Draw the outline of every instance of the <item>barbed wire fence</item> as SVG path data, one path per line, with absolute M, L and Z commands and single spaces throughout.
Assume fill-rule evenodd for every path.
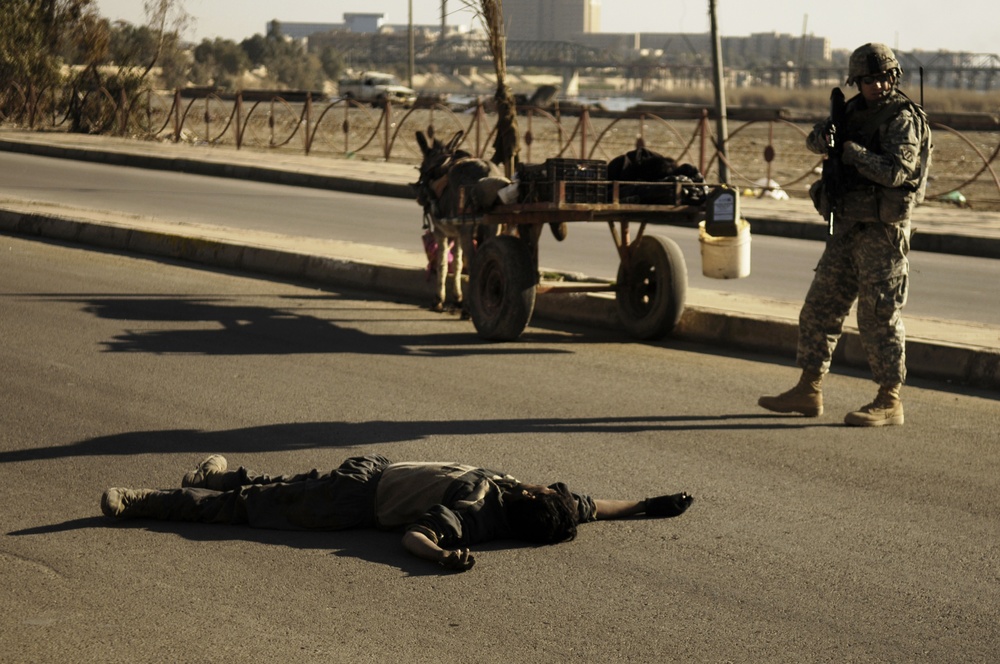
M 38 88 L 12 85 L 0 90 L 0 126 L 38 131 L 75 131 L 126 138 L 227 146 L 237 149 L 298 151 L 310 155 L 417 163 L 421 156 L 414 138 L 416 131 L 446 137 L 463 130 L 463 148 L 483 157 L 495 138 L 497 117 L 488 100 L 457 108 L 437 100 L 405 109 L 388 103 L 376 108 L 350 99 L 314 99 L 310 93 L 261 94 L 250 90 L 225 97 L 211 93 L 141 91 L 131 95 L 102 88 L 83 90 L 61 87 Z M 708 178 L 719 162 L 709 108 L 669 112 L 611 112 L 582 105 L 563 112 L 558 106 L 551 108 L 520 107 L 520 158 L 527 163 L 539 163 L 550 157 L 600 159 L 609 160 L 640 145 L 696 167 Z M 785 117 L 779 109 L 762 109 L 741 120 L 737 114 L 727 142 L 727 163 L 731 184 L 759 192 L 778 187 L 792 197 L 804 197 L 821 164 L 820 158 L 806 149 L 804 139 L 813 121 Z M 1000 210 L 1000 179 L 996 173 L 1000 153 L 1000 130 L 962 131 L 934 121 L 934 159 L 927 200 L 958 202 L 978 209 Z

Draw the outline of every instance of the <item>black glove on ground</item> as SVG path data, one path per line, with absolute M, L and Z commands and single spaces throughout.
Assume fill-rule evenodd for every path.
M 645 499 L 645 513 L 648 517 L 655 518 L 675 517 L 680 515 L 690 506 L 694 499 L 685 492 L 675 494 Z

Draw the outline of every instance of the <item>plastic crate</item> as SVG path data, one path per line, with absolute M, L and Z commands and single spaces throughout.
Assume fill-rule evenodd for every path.
M 548 180 L 559 181 L 608 180 L 607 164 L 604 160 L 550 158 L 545 163 Z
M 549 183 L 552 189 L 552 200 L 556 200 L 559 195 L 558 187 L 563 187 L 563 195 L 562 202 L 576 204 L 584 203 L 603 204 L 610 202 L 611 186 L 608 181 L 576 181 L 562 180 Z
M 599 160 L 550 158 L 543 164 L 522 164 L 518 165 L 519 193 L 519 202 L 555 202 L 559 196 L 559 183 L 563 183 L 564 194 L 561 203 L 609 203 L 611 192 L 607 176 L 607 163 Z

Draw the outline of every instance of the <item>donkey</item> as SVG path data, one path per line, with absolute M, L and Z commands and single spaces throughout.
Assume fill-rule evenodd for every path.
M 436 298 L 431 309 L 440 312 L 444 311 L 447 299 L 449 243 L 455 242 L 452 293 L 455 307 L 461 308 L 463 303 L 461 284 L 464 256 L 472 256 L 475 223 L 461 223 L 460 217 L 482 213 L 494 204 L 498 190 L 510 182 L 502 176 L 496 165 L 457 148 L 464 134 L 460 130 L 446 144 L 435 138 L 430 144 L 422 131 L 416 131 L 416 138 L 423 155 L 418 182 L 413 185 L 417 193 L 417 202 L 423 207 L 425 227 L 431 231 L 438 245 L 436 258 L 437 282 Z

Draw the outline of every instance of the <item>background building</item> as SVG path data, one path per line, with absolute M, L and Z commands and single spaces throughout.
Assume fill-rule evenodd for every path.
M 660 32 L 600 33 L 601 0 L 504 0 L 505 19 L 508 23 L 508 66 L 537 69 L 545 67 L 571 81 L 587 70 L 605 72 L 615 70 L 624 77 L 663 84 L 701 85 L 710 84 L 712 43 L 710 33 L 664 33 Z M 843 79 L 850 51 L 832 49 L 830 39 L 809 34 L 794 35 L 773 32 L 720 38 L 728 83 L 737 86 L 765 85 L 789 88 L 833 84 Z M 408 24 L 386 25 L 384 13 L 344 14 L 344 23 L 278 23 L 283 36 L 335 46 L 350 67 L 389 69 L 409 62 Z M 922 68 L 926 82 L 934 86 L 990 90 L 1000 82 L 1000 58 L 994 54 L 897 51 L 904 69 L 904 84 L 913 85 Z M 489 63 L 489 52 L 484 50 L 485 36 L 477 30 L 443 24 L 414 26 L 416 64 L 437 71 L 456 71 L 462 67 L 475 69 Z
M 600 31 L 600 0 L 504 0 L 504 17 L 508 23 L 507 39 L 513 41 L 579 41 L 581 36 L 588 33 L 596 33 Z

